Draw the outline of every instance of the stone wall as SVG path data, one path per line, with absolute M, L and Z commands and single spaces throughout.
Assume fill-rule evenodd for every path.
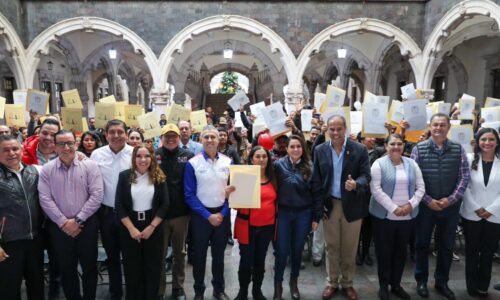
M 226 14 L 236 14 L 254 19 L 268 26 L 284 39 L 297 57 L 308 41 L 320 31 L 335 23 L 351 18 L 367 17 L 383 20 L 393 24 L 406 32 L 423 48 L 422 42 L 425 8 L 425 1 L 418 0 L 413 2 L 397 1 L 389 4 L 385 2 L 360 2 L 344 1 L 340 2 L 292 1 L 260 1 L 235 2 L 229 1 L 225 4 L 220 1 L 157 1 L 153 2 L 125 1 L 91 1 L 87 2 L 79 1 L 23 1 L 26 28 L 23 37 L 23 43 L 27 45 L 46 28 L 60 21 L 68 18 L 86 15 L 107 18 L 118 22 L 134 31 L 146 41 L 158 56 L 174 35 L 191 23 L 210 16 Z M 1 13 L 7 15 L 4 10 L 0 8 Z M 443 0 L 432 0 L 432 2 L 440 2 Z
M 433 30 L 439 21 L 451 8 L 463 0 L 432 0 L 427 2 L 425 6 L 425 22 L 422 39 L 419 40 L 426 42 Z M 491 0 L 491 1 L 500 5 L 500 0 Z
M 14 27 L 19 35 L 21 36 L 23 33 L 23 27 L 25 26 L 21 26 L 21 22 L 20 18 L 22 9 L 20 0 L 1 0 L 0 3 L 0 13 L 2 13 L 4 17 L 6 17 L 9 21 Z

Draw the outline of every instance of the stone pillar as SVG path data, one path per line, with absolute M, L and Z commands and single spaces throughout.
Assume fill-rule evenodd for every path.
M 186 101 L 186 97 L 185 93 L 181 92 L 182 93 L 176 92 L 175 92 L 173 96 L 173 99 L 174 103 L 182 105 L 184 105 L 185 99 Z

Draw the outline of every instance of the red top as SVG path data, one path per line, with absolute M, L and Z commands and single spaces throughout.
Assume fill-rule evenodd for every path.
M 239 212 L 245 215 L 250 214 L 250 225 L 258 227 L 263 226 L 271 225 L 275 224 L 276 210 L 276 201 L 277 195 L 275 190 L 271 182 L 261 185 L 261 208 L 257 209 L 240 209 Z

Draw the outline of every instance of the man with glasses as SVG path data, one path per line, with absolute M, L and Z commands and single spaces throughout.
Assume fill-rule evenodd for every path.
M 178 127 L 173 124 L 166 124 L 162 129 L 161 136 L 162 146 L 156 152 L 159 165 L 165 174 L 167 174 L 167 180 L 169 196 L 169 209 L 163 223 L 165 235 L 165 249 L 166 251 L 170 240 L 171 242 L 173 255 L 172 284 L 172 298 L 178 300 L 186 299 L 183 287 L 185 276 L 185 259 L 186 253 L 184 249 L 190 218 L 190 210 L 185 201 L 184 192 L 184 172 L 187 161 L 195 155 L 189 151 L 179 147 L 180 141 L 180 132 Z M 159 295 L 163 296 L 166 286 L 165 272 L 162 272 L 162 278 L 160 282 L 160 291 Z
M 207 251 L 210 242 L 212 255 L 213 296 L 218 300 L 229 300 L 224 291 L 225 287 L 224 278 L 224 252 L 227 241 L 228 233 L 226 224 L 229 218 L 229 209 L 226 197 L 229 188 L 227 184 L 229 175 L 230 158 L 217 152 L 219 140 L 219 132 L 213 125 L 207 125 L 200 134 L 203 146 L 202 154 L 191 158 L 185 168 L 184 179 L 184 191 L 187 203 L 192 209 L 191 219 L 193 252 L 193 269 L 195 300 L 204 300 L 205 283 L 204 285 Z
M 78 266 L 80 264 L 82 272 L 83 299 L 94 299 L 96 295 L 97 277 L 97 263 L 98 219 L 96 213 L 101 204 L 103 195 L 103 186 L 101 174 L 96 163 L 90 160 L 78 160 L 76 153 L 75 136 L 71 131 L 62 130 L 55 134 L 56 153 L 59 157 L 44 165 L 41 171 L 38 186 L 41 207 L 52 222 L 49 225 L 50 240 L 52 244 L 61 269 L 62 284 L 66 299 L 81 299 Z
M 109 121 L 105 128 L 105 135 L 109 145 L 96 149 L 91 156 L 91 160 L 95 161 L 98 165 L 102 175 L 104 187 L 104 195 L 102 204 L 98 212 L 100 234 L 107 257 L 106 263 L 108 268 L 110 284 L 109 288 L 111 299 L 121 299 L 123 294 L 119 236 L 120 222 L 115 210 L 115 196 L 119 173 L 124 170 L 131 168 L 132 154 L 133 148 L 126 144 L 127 139 L 126 126 L 124 122 L 117 119 Z
M 34 165 L 39 168 L 57 157 L 57 154 L 55 150 L 54 135 L 60 130 L 60 124 L 56 117 L 48 117 L 42 124 L 40 128 L 39 134 L 28 137 L 24 144 L 23 149 L 22 162 L 28 165 Z M 42 234 L 44 237 L 44 246 L 47 250 L 49 261 L 49 300 L 58 297 L 60 290 L 60 269 L 58 265 L 57 260 L 54 255 L 54 250 L 48 242 L 48 232 L 47 223 L 46 220 L 42 226 Z

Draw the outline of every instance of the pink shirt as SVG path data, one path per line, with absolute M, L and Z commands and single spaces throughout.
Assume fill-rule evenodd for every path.
M 76 158 L 68 169 L 58 157 L 44 166 L 40 173 L 38 186 L 40 203 L 41 207 L 50 219 L 60 227 L 62 227 L 66 220 L 77 217 L 84 221 L 95 213 L 99 208 L 103 199 L 103 180 L 98 165 L 93 161 L 88 159 L 80 161 Z

